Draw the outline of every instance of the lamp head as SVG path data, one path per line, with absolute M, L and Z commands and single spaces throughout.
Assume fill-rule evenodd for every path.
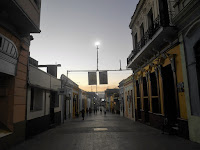
M 99 46 L 100 44 L 100 42 L 95 42 L 95 46 Z

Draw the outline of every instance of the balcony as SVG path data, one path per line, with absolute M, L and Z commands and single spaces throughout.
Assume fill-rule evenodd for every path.
M 35 3 L 37 2 L 33 0 L 1 0 L 0 3 L 0 25 L 6 28 L 13 30 L 18 33 L 22 35 L 26 35 L 32 33 L 39 33 L 40 31 L 40 5 L 41 1 L 36 1 L 39 3 Z
M 169 24 L 170 23 L 166 24 L 167 21 L 163 21 L 159 15 L 153 22 L 153 25 L 148 28 L 144 35 L 138 43 L 137 43 L 135 48 L 128 57 L 127 60 L 127 68 L 131 68 L 133 71 L 138 69 L 141 66 L 148 62 L 148 60 L 149 60 L 158 53 L 170 43 L 174 41 L 175 40 L 177 36 L 177 32 L 174 27 L 169 25 Z

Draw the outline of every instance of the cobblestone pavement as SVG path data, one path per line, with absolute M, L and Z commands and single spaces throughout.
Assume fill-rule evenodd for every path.
M 126 118 L 122 117 L 118 115 L 110 114 L 109 113 L 105 116 L 99 113 L 97 115 L 91 114 L 93 115 L 87 116 L 84 121 L 80 118 L 74 119 L 67 121 L 63 124 L 54 128 L 44 132 L 12 148 L 11 150 L 175 150 L 179 149 L 184 150 L 200 150 L 200 144 L 195 143 L 176 136 L 169 135 L 165 134 L 161 134 L 161 131 L 146 125 L 136 122 L 130 120 Z

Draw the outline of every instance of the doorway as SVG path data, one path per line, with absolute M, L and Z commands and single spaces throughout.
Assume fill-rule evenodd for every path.
M 175 92 L 174 79 L 173 72 L 171 68 L 171 65 L 167 65 L 166 67 L 162 67 L 161 73 L 162 72 L 163 83 L 164 99 L 164 107 L 165 117 L 167 117 L 169 123 L 172 125 L 176 124 L 177 120 L 177 118 L 178 112 L 177 114 L 176 97 Z
M 55 122 L 55 115 L 54 110 L 55 104 L 56 92 L 51 91 L 50 102 L 50 124 L 54 124 Z
M 137 104 L 137 112 L 138 116 L 137 114 L 139 120 L 140 118 L 141 120 L 141 105 L 140 92 L 140 86 L 138 80 L 136 82 L 136 90 Z
M 8 122 L 8 120 L 11 120 L 13 116 L 12 115 L 12 111 L 7 111 L 9 110 L 11 109 L 8 109 L 13 107 L 13 104 L 11 103 L 13 95 L 10 94 L 14 92 L 13 89 L 13 81 L 14 77 L 7 74 L 1 73 L 0 74 L 0 132 L 6 133 L 12 130 L 13 128 L 11 124 L 11 123 Z
M 67 110 L 66 112 L 67 103 L 66 105 L 67 101 L 66 99 L 68 98 L 65 96 L 64 103 L 64 120 L 68 119 L 67 118 L 67 114 L 66 116 Z
M 146 77 L 143 77 L 143 91 L 144 105 L 145 120 L 145 122 L 149 122 L 149 104 L 148 91 L 148 87 L 146 79 Z

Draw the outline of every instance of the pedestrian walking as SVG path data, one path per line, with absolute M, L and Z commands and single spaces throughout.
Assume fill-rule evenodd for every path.
M 89 111 L 87 107 L 86 110 L 87 116 Z
M 83 119 L 81 120 L 84 120 L 85 110 L 83 108 L 81 112 L 82 113 L 82 117 Z

